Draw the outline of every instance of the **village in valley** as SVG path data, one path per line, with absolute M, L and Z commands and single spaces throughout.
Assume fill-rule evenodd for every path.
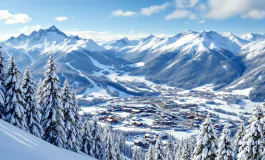
M 170 135 L 177 141 L 190 137 L 195 137 L 198 133 L 200 126 L 209 114 L 216 130 L 220 134 L 226 124 L 228 123 L 233 135 L 242 121 L 246 122 L 252 111 L 253 106 L 258 105 L 255 103 L 250 101 L 244 92 L 239 93 L 225 92 L 216 92 L 212 90 L 210 85 L 207 85 L 190 90 L 186 90 L 164 86 L 157 87 L 160 93 L 160 96 L 150 97 L 136 97 L 110 98 L 102 103 L 90 106 L 86 106 L 85 103 L 81 105 L 84 119 L 92 119 L 95 115 L 102 125 L 109 125 L 115 130 L 120 130 L 124 132 L 129 132 L 126 143 L 147 149 L 149 145 L 155 145 L 159 135 L 162 139 L 165 146 Z M 80 101 L 85 100 L 85 95 L 80 99 Z

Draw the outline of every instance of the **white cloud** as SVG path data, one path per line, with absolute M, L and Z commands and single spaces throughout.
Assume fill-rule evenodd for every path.
M 263 15 L 259 16 L 258 14 L 264 12 L 265 10 L 265 5 L 264 0 L 209 0 L 209 5 L 208 3 L 209 9 L 209 11 L 206 16 L 209 18 L 216 19 L 226 19 L 231 17 L 238 16 L 251 18 L 260 19 L 265 17 Z
M 175 0 L 176 8 L 174 12 L 169 15 L 172 15 L 166 18 L 167 19 L 173 19 L 173 17 L 179 18 L 179 17 L 183 18 L 187 17 L 191 20 L 198 19 L 203 19 L 207 18 L 214 19 L 227 19 L 233 17 L 249 18 L 254 19 L 261 19 L 265 18 L 265 5 L 264 0 Z M 190 12 L 188 17 L 187 15 L 189 11 Z M 185 12 L 182 11 L 184 10 Z M 183 12 L 178 12 L 181 11 Z M 177 16 L 172 16 L 175 15 Z
M 200 12 L 203 12 L 207 10 L 207 8 L 205 4 L 199 4 L 196 9 Z
M 198 23 L 202 24 L 206 22 L 204 20 L 200 20 Z
M 18 32 L 17 34 L 0 34 L 0 41 L 5 41 L 6 40 L 13 36 L 14 37 L 15 37 L 19 36 Z M 1 42 L 0 43 L 1 45 Z
M 185 8 L 189 8 L 194 7 L 198 4 L 199 0 L 175 0 L 177 8 L 181 9 Z
M 197 5 L 198 1 L 199 0 L 190 0 L 190 6 L 193 7 L 196 5 Z
M 192 20 L 193 20 L 197 19 L 197 15 L 196 15 L 192 13 L 192 14 L 189 15 L 189 19 Z
M 130 16 L 136 15 L 138 13 L 131 11 L 124 11 L 120 9 L 120 10 L 113 11 L 112 14 L 114 17 L 123 16 L 127 17 Z
M 250 18 L 257 19 L 261 19 L 265 18 L 265 11 L 262 11 L 254 9 L 254 10 L 249 11 L 248 13 L 242 16 L 242 18 Z
M 186 10 L 175 10 L 175 11 L 165 17 L 166 20 L 177 19 L 185 18 L 186 17 L 190 16 L 190 11 Z
M 41 27 L 41 25 L 37 25 L 33 26 L 24 26 L 24 27 L 19 29 L 19 32 L 26 34 L 28 34 L 35 30 L 36 31 L 38 31 Z
M 149 16 L 155 13 L 159 13 L 161 11 L 165 10 L 169 5 L 169 3 L 165 3 L 162 5 L 154 5 L 147 8 L 142 8 L 140 14 L 144 15 Z
M 65 21 L 69 18 L 62 16 L 58 16 L 60 17 L 55 17 L 55 20 L 60 21 L 58 22 Z
M 26 14 L 19 14 L 21 13 L 13 14 L 9 13 L 9 11 L 7 10 L 0 10 L 0 20 L 4 20 L 5 22 L 5 24 L 11 24 L 26 23 L 31 21 L 32 19 Z

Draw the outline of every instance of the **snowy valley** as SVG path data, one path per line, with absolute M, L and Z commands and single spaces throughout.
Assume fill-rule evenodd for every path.
M 265 39 L 264 35 L 254 34 L 247 34 L 240 37 L 230 33 L 219 33 L 212 31 L 186 31 L 167 38 L 160 38 L 153 35 L 137 40 L 129 40 L 127 37 L 100 45 L 91 39 L 86 39 L 71 35 L 67 35 L 54 26 L 47 29 L 41 29 L 28 35 L 22 34 L 17 37 L 12 37 L 1 43 L 0 70 L 0 119 L 0 140 L 8 145 L 0 147 L 2 158 L 12 160 L 19 159 L 72 159 L 81 160 L 85 159 L 114 160 L 132 159 L 137 160 L 159 160 L 159 156 L 172 160 L 174 156 L 180 159 L 191 159 L 191 156 L 208 156 L 208 151 L 204 150 L 205 155 L 201 155 L 200 150 L 203 145 L 212 149 L 223 149 L 217 146 L 217 141 L 221 143 L 231 136 L 238 141 L 242 124 L 249 125 L 248 129 L 254 125 L 259 125 L 260 119 L 259 114 L 264 112 L 261 108 L 265 96 L 264 87 L 264 67 Z M 194 136 L 203 139 L 204 135 L 212 137 L 214 142 L 206 138 L 204 144 Z M 12 149 L 17 154 L 9 154 Z M 9 58 L 8 66 L 4 60 Z M 25 70 L 23 77 L 19 73 Z M 219 150 L 217 156 L 223 156 Z M 155 155 L 151 149 L 155 149 Z

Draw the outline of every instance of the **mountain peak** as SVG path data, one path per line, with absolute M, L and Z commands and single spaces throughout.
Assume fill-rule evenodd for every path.
M 155 36 L 151 34 L 151 35 L 148 36 L 148 37 L 140 39 L 143 41 L 149 40 L 156 37 L 157 36 Z
M 245 34 L 241 36 L 240 37 L 245 40 L 254 41 L 264 40 L 265 38 L 265 34 L 250 33 L 246 33 L 248 34 Z
M 197 33 L 197 32 L 189 29 L 181 33 L 184 34 L 192 34 Z
M 60 30 L 54 25 L 50 26 L 47 30 L 59 31 L 57 30 Z
M 67 38 L 67 35 L 63 32 L 58 29 L 58 28 L 53 25 L 47 29 L 46 29 L 43 31 L 50 32 L 55 32 L 61 35 L 62 35 Z

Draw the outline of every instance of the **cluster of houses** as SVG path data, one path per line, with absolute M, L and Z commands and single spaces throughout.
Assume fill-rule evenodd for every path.
M 110 104 L 106 107 L 107 109 L 107 111 L 112 112 L 120 111 L 127 112 L 134 114 L 138 114 L 143 113 L 142 115 L 150 113 L 155 113 L 156 111 L 156 107 L 151 104 L 140 104 L 142 105 L 137 104 L 129 103 L 131 104 L 120 105 L 114 104 Z
M 99 111 L 97 111 L 98 116 L 98 120 L 100 120 L 110 124 L 114 124 L 118 122 L 118 117 L 114 115 L 113 116 L 110 112 L 103 110 Z
M 144 136 L 144 137 L 136 139 L 134 142 L 134 144 L 138 146 L 145 147 L 149 146 L 151 144 L 155 144 L 157 140 L 157 139 L 159 136 L 163 139 L 167 139 L 168 137 L 169 136 L 165 133 L 156 134 L 146 133 Z

